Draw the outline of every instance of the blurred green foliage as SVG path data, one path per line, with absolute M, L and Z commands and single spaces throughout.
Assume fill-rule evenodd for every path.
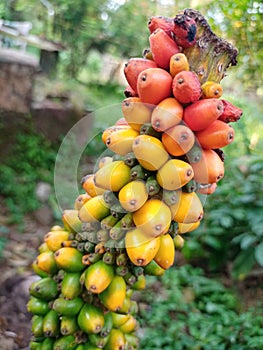
M 204 271 L 200 268 L 195 268 L 189 265 L 184 265 L 177 269 L 176 266 L 166 271 L 161 278 L 148 277 L 147 288 L 140 292 L 139 320 L 141 329 L 140 350 L 147 350 L 159 349 L 168 350 L 209 350 L 213 349 L 222 350 L 245 350 L 252 349 L 257 350 L 262 349 L 263 343 L 262 317 L 261 313 L 262 307 L 260 302 L 253 307 L 246 308 L 238 298 L 235 289 L 226 288 L 220 280 L 212 279 L 205 276 Z
M 237 80 L 242 81 L 243 86 L 247 89 L 258 92 L 262 97 L 263 92 L 262 88 L 263 70 L 262 59 L 263 61 L 263 39 L 262 35 L 263 27 L 262 19 L 263 13 L 263 5 L 262 1 L 245 0 L 229 1 L 220 0 L 218 1 L 210 1 L 205 5 L 200 7 L 205 14 L 213 30 L 219 35 L 224 37 L 232 42 L 239 49 L 238 64 L 238 69 L 235 76 Z
M 230 262 L 232 262 L 231 271 L 233 277 L 241 279 L 245 277 L 256 265 L 263 266 L 263 218 L 262 214 L 263 210 L 263 185 L 262 181 L 263 171 L 263 159 L 262 155 L 245 155 L 235 159 L 229 158 L 226 162 L 226 173 L 224 178 L 214 194 L 207 198 L 204 208 L 205 210 L 205 216 L 200 228 L 188 234 L 183 252 L 184 256 L 190 260 L 198 258 L 205 265 L 212 270 L 223 270 L 229 267 Z
M 10 220 L 18 225 L 22 230 L 24 215 L 37 209 L 41 205 L 35 194 L 37 182 L 42 181 L 52 184 L 53 176 L 53 169 L 56 156 L 56 150 L 52 144 L 40 134 L 35 133 L 30 127 L 26 130 L 22 130 L 16 135 L 12 149 L 12 155 L 3 161 L 0 166 L 0 192 L 9 211 L 10 215 Z

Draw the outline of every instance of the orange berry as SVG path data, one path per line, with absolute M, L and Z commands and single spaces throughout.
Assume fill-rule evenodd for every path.
M 153 60 L 142 58 L 130 58 L 128 62 L 126 64 L 124 68 L 124 74 L 129 85 L 133 92 L 132 93 L 137 95 L 137 83 L 138 77 L 140 73 L 141 72 L 146 69 L 149 68 L 157 67 L 157 65 Z
M 221 97 L 223 93 L 223 89 L 221 85 L 220 84 L 213 81 L 207 81 L 201 86 L 202 92 L 202 98 L 219 98 Z
M 187 57 L 182 53 L 177 53 L 173 55 L 172 55 L 170 59 L 169 67 L 170 73 L 172 76 L 173 77 L 177 74 L 182 71 L 188 71 L 189 69 L 189 65 Z
M 138 79 L 137 86 L 138 94 L 142 102 L 145 103 L 156 105 L 161 101 L 166 98 L 172 95 L 172 76 L 168 72 L 161 68 L 148 68 L 140 73 Z
M 219 120 L 216 120 L 212 123 L 206 128 L 200 131 L 197 131 L 195 134 L 202 148 L 209 149 L 223 148 L 224 147 L 232 142 L 233 142 L 235 134 L 233 127 L 231 125 Z
M 224 164 L 217 153 L 213 150 L 209 149 L 204 149 L 202 152 L 202 156 L 200 160 L 198 162 L 194 163 L 191 164 L 194 172 L 194 180 L 199 183 L 204 184 L 211 184 L 217 182 L 224 177 Z
M 152 113 L 151 120 L 152 125 L 155 130 L 159 131 L 163 131 L 168 129 L 171 127 L 180 123 L 183 117 L 183 108 L 181 104 L 174 98 L 172 97 L 168 97 L 160 102 L 154 109 Z
M 193 146 L 195 142 L 195 136 L 191 129 L 189 128 L 185 125 L 180 124 L 174 126 L 167 130 L 162 134 L 162 142 L 166 149 L 171 155 L 176 156 L 180 156 L 188 152 Z

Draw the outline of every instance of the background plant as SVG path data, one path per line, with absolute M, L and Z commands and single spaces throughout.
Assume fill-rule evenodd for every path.
M 40 180 L 51 184 L 53 179 L 53 170 L 56 154 L 55 146 L 41 135 L 36 133 L 29 127 L 19 133 L 16 134 L 12 148 L 10 151 L 11 155 L 2 160 L 0 167 L 0 192 L 4 198 L 4 202 L 9 210 L 11 222 L 19 224 L 21 229 L 23 226 L 23 218 L 26 213 L 36 210 L 41 205 L 35 194 L 36 189 L 36 185 Z
M 262 319 L 260 302 L 254 307 L 244 308 L 233 289 L 227 288 L 218 280 L 206 277 L 203 270 L 189 265 L 185 265 L 178 268 L 170 268 L 161 278 L 149 278 L 147 291 L 140 292 L 140 325 L 142 329 L 140 349 L 145 350 L 159 349 L 172 350 L 208 350 L 212 349 L 225 350 L 234 350 L 261 349 L 263 344 L 261 321 Z

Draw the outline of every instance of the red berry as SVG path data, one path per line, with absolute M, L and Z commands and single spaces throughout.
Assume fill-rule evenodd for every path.
M 223 112 L 219 118 L 219 120 L 223 121 L 227 123 L 231 122 L 235 122 L 239 120 L 241 117 L 243 113 L 242 109 L 234 105 L 228 101 L 224 100 L 222 100 L 223 104 L 223 108 L 224 108 Z
M 161 28 L 162 29 L 170 36 L 173 31 L 174 23 L 173 18 L 162 16 L 152 16 L 149 21 L 148 23 L 148 27 L 150 31 L 150 33 L 153 33 L 157 28 Z
M 173 92 L 174 97 L 181 103 L 185 104 L 197 101 L 201 96 L 202 93 L 201 84 L 197 76 L 194 72 L 190 71 L 181 71 L 174 77 L 172 86 Z
M 197 28 L 195 20 L 192 18 L 183 14 L 179 14 L 175 16 L 174 21 L 174 26 L 173 30 L 174 38 L 177 44 L 183 48 L 187 48 L 194 45 L 196 41 L 196 36 Z
M 171 56 L 179 52 L 179 49 L 175 41 L 162 29 L 158 28 L 154 32 L 150 34 L 149 39 L 150 47 L 153 57 L 154 61 L 156 62 L 158 66 L 164 69 L 168 69 L 170 64 L 170 60 Z

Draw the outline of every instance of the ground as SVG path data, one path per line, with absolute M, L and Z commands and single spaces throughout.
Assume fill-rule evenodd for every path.
M 31 334 L 30 327 L 30 322 L 31 316 L 27 311 L 26 305 L 28 298 L 28 290 L 29 286 L 35 278 L 31 268 L 31 264 L 34 258 L 37 254 L 37 248 L 43 240 L 44 234 L 49 231 L 49 226 L 38 225 L 40 224 L 29 217 L 25 219 L 25 232 L 21 234 L 15 225 L 10 225 L 4 226 L 8 229 L 7 236 L 8 240 L 3 253 L 3 257 L 0 260 L 0 338 L 1 350 L 16 350 L 20 349 L 27 350 Z
M 25 219 L 25 232 L 21 234 L 15 225 L 5 225 L 8 231 L 6 234 L 8 239 L 0 263 L 0 338 L 1 350 L 27 350 L 31 335 L 31 322 L 30 324 L 31 316 L 27 311 L 26 305 L 29 297 L 28 290 L 29 286 L 36 277 L 32 271 L 31 267 L 31 263 L 38 253 L 37 249 L 43 241 L 44 234 L 49 231 L 50 226 L 45 225 L 41 225 L 30 216 Z M 261 287 L 263 283 L 263 278 L 262 271 L 258 272 L 254 271 L 249 278 L 237 285 L 237 289 L 244 304 L 248 306 L 254 305 L 256 300 L 263 299 L 263 292 Z M 224 277 L 224 284 L 228 286 L 232 286 L 232 281 Z M 3 218 L 0 214 L 0 227 L 2 223 Z

